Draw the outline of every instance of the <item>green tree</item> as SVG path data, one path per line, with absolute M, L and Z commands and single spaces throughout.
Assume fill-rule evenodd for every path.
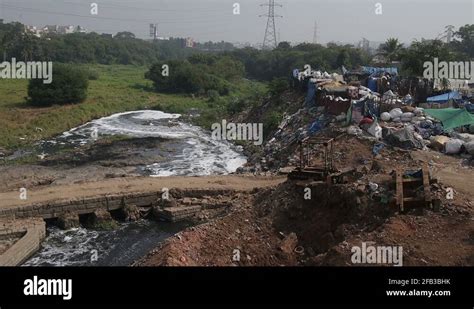
M 381 45 L 379 49 L 380 49 L 381 53 L 387 58 L 389 62 L 400 60 L 400 55 L 403 48 L 403 44 L 401 44 L 397 38 L 390 38 L 386 40 L 386 42 Z
M 30 103 L 37 106 L 47 106 L 55 104 L 64 104 L 79 103 L 83 101 L 87 98 L 88 80 L 88 74 L 84 70 L 76 68 L 70 65 L 58 64 L 53 65 L 53 81 L 49 84 L 44 84 L 42 79 L 30 79 L 28 86 L 28 95 Z
M 290 43 L 286 41 L 282 41 L 284 42 L 280 42 L 277 47 L 279 49 L 290 49 L 291 47 Z
M 470 24 L 472 25 L 466 25 L 462 27 L 460 27 L 458 31 L 454 33 L 455 39 L 452 43 L 452 44 L 456 50 L 467 55 L 468 56 L 472 59 L 474 56 L 474 24 Z
M 280 95 L 289 88 L 289 84 L 287 78 L 281 77 L 277 78 L 275 78 L 270 82 L 269 87 L 269 91 L 272 96 L 276 96 Z
M 118 32 L 115 36 L 116 39 L 135 39 L 135 34 L 132 33 L 127 31 L 123 31 L 125 32 Z
M 402 67 L 404 75 L 409 75 L 422 76 L 424 69 L 424 63 L 428 61 L 433 62 L 435 57 L 442 61 L 451 61 L 456 59 L 456 54 L 451 51 L 448 45 L 439 40 L 425 40 L 423 41 L 416 41 L 412 43 L 410 47 L 403 51 L 401 59 L 402 59 Z

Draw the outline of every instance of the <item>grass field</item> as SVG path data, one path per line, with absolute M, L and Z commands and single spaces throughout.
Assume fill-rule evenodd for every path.
M 223 100 L 212 103 L 205 99 L 195 99 L 190 96 L 161 94 L 152 91 L 152 82 L 143 78 L 147 68 L 134 66 L 104 65 L 87 66 L 99 73 L 99 80 L 90 80 L 87 100 L 81 104 L 46 107 L 40 108 L 29 106 L 26 101 L 28 81 L 24 80 L 0 80 L 0 147 L 11 149 L 27 146 L 35 141 L 53 136 L 91 120 L 109 115 L 114 113 L 142 109 L 158 109 L 167 112 L 184 113 L 191 108 L 198 108 L 203 116 L 197 124 L 205 126 L 212 121 L 217 121 L 219 116 L 225 115 L 226 108 Z M 251 96 L 253 92 L 264 91 L 265 87 L 257 82 L 243 81 L 237 85 L 238 91 L 230 95 L 227 101 L 240 96 Z

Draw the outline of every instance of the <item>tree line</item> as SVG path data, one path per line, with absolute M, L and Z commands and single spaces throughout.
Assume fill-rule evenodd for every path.
M 249 47 L 236 50 L 230 43 L 222 42 L 214 43 L 210 42 L 199 44 L 194 48 L 186 48 L 184 39 L 174 38 L 164 41 L 148 41 L 136 38 L 131 32 L 121 32 L 112 37 L 95 33 L 78 33 L 63 35 L 52 34 L 39 38 L 25 31 L 23 25 L 19 23 L 0 24 L 0 53 L 7 59 L 13 57 L 24 60 L 54 61 L 64 63 L 133 64 L 150 66 L 145 76 L 153 82 L 156 91 L 168 93 L 185 93 L 214 98 L 229 94 L 237 81 L 243 78 L 269 82 L 270 95 L 279 95 L 285 88 L 294 68 L 303 68 L 305 64 L 310 64 L 313 68 L 329 72 L 340 72 L 341 65 L 351 70 L 363 65 L 371 65 L 373 56 L 363 49 L 350 45 L 341 45 L 330 43 L 326 45 L 304 43 L 293 46 L 287 42 L 281 42 L 274 50 L 261 50 Z M 414 41 L 405 47 L 397 38 L 390 38 L 379 47 L 378 54 L 386 58 L 387 66 L 397 61 L 400 65 L 402 75 L 422 77 L 423 73 L 423 63 L 438 58 L 442 61 L 468 61 L 474 58 L 474 25 L 466 25 L 455 31 L 452 42 L 448 43 L 437 40 L 428 40 Z M 34 87 L 44 88 L 49 86 L 37 85 L 30 89 L 30 93 L 46 93 L 42 91 L 33 91 Z M 85 78 L 87 74 L 78 74 L 77 80 Z M 51 96 L 46 95 L 45 103 L 51 101 Z M 163 74 L 164 66 L 168 68 L 169 74 Z M 73 67 L 69 66 L 62 71 L 72 71 Z M 74 101 L 82 101 L 85 97 L 81 95 L 80 99 Z M 73 101 L 70 96 L 66 96 L 67 100 Z M 86 87 L 86 81 L 79 84 Z M 61 92 L 55 91 L 55 98 Z
M 233 49 L 233 45 L 226 42 L 213 42 L 199 43 L 192 48 L 186 48 L 186 38 L 171 38 L 167 40 L 161 40 L 153 41 L 136 38 L 134 34 L 129 32 L 119 32 L 115 36 L 95 33 L 96 32 L 86 33 L 58 34 L 52 33 L 39 37 L 25 30 L 25 26 L 20 23 L 0 24 L 0 56 L 4 59 L 16 58 L 26 61 L 53 61 L 65 63 L 80 63 L 84 64 L 91 63 L 103 64 L 144 65 L 162 60 L 177 59 L 184 59 L 196 53 L 205 52 L 216 52 Z

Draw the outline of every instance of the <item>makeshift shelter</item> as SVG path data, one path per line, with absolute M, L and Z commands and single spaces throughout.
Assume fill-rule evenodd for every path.
M 447 108 L 443 109 L 425 109 L 424 113 L 437 119 L 441 121 L 445 130 L 449 130 L 455 128 L 461 127 L 466 125 L 470 125 L 474 124 L 474 116 L 465 109 Z
M 325 109 L 326 113 L 333 115 L 339 115 L 342 113 L 346 113 L 350 107 L 351 106 L 351 102 L 349 99 L 335 98 L 331 96 L 324 96 L 318 103 L 319 106 L 325 106 Z

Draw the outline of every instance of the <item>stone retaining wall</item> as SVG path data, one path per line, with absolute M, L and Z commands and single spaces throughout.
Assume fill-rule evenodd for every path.
M 6 218 L 17 219 L 35 217 L 41 217 L 45 219 L 56 218 L 62 214 L 69 213 L 83 214 L 92 213 L 97 209 L 114 210 L 121 208 L 125 205 L 146 206 L 154 206 L 161 197 L 162 192 L 154 192 L 150 193 L 136 193 L 120 195 L 115 195 L 87 198 L 76 200 L 58 201 L 4 209 L 0 209 L 0 218 Z
M 46 219 L 56 218 L 64 214 L 86 214 L 95 212 L 96 210 L 103 209 L 108 211 L 120 209 L 127 205 L 133 205 L 139 207 L 152 207 L 158 205 L 162 195 L 161 191 L 155 192 L 135 193 L 110 195 L 71 200 L 53 201 L 45 203 L 14 207 L 4 209 L 0 209 L 0 218 L 19 219 L 39 217 Z M 210 189 L 191 189 L 187 190 L 177 189 L 170 189 L 170 195 L 174 198 L 190 197 L 195 198 L 201 198 L 205 196 L 228 195 L 234 194 L 240 191 L 221 189 L 216 190 Z M 204 209 L 209 208 L 213 206 L 207 207 L 206 205 L 202 205 Z

